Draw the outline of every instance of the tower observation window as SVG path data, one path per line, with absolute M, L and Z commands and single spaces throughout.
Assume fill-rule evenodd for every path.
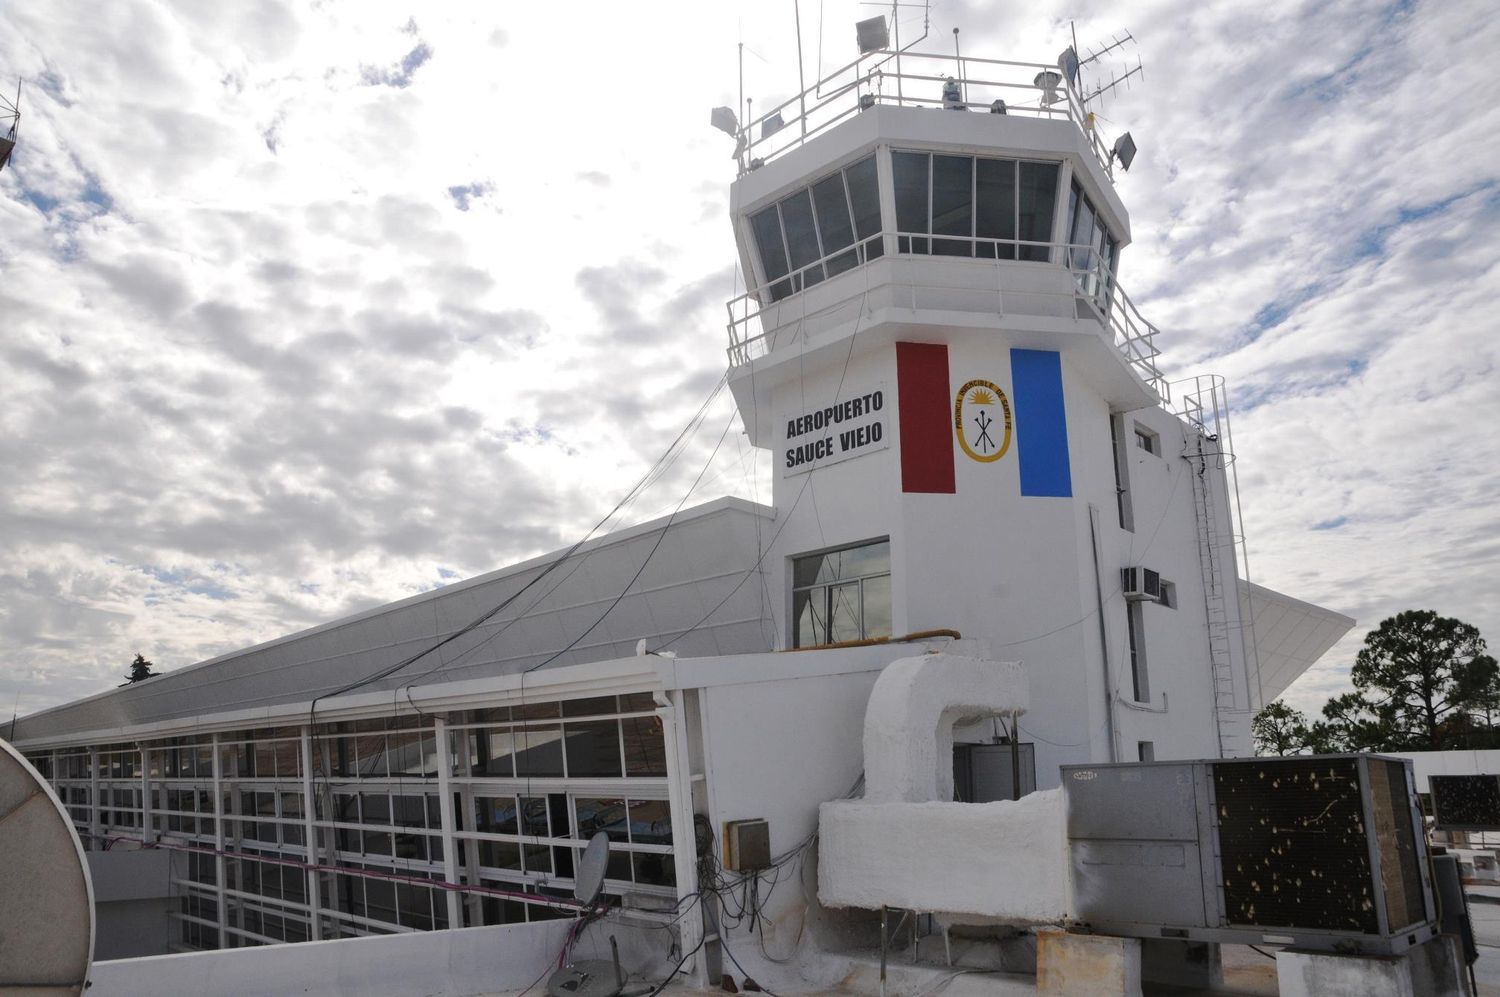
M 890 547 L 888 539 L 876 542 L 793 559 L 793 647 L 804 647 L 891 635 L 892 621 L 891 602 Z
M 1045 262 L 1049 260 L 1059 167 L 1056 163 L 912 152 L 892 153 L 899 252 L 910 253 Z
M 1070 192 L 1068 225 L 1071 265 L 1084 292 L 1095 298 L 1101 307 L 1106 307 L 1112 290 L 1119 255 L 1119 243 L 1110 233 L 1093 205 L 1078 183 L 1074 181 Z
M 877 168 L 873 154 L 751 215 L 751 226 L 771 300 L 779 300 L 881 255 L 884 250 L 879 238 L 881 230 Z

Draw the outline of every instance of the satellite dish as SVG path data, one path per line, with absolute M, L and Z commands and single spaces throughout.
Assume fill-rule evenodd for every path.
M 69 816 L 45 779 L 8 743 L 0 739 L 0 854 L 6 857 L 0 864 L 0 991 L 82 993 L 86 987 L 93 955 L 95 928 L 93 892 L 83 848 Z
M 595 960 L 572 962 L 553 973 L 546 984 L 549 997 L 616 997 L 624 988 L 628 978 L 620 965 L 617 943 L 611 935 L 612 961 Z M 593 835 L 578 862 L 574 892 L 575 898 L 591 906 L 601 893 L 609 856 L 609 838 L 606 832 L 601 831 Z
M 585 904 L 593 904 L 601 892 L 609 856 L 609 838 L 607 832 L 599 831 L 591 838 L 580 859 L 575 880 L 574 897 Z

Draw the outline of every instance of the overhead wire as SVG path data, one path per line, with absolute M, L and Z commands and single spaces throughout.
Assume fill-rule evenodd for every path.
M 756 560 L 743 574 L 737 584 L 711 608 L 689 627 L 658 643 L 652 651 L 658 653 L 695 631 L 711 618 L 740 590 L 751 575 L 759 571 L 765 557 L 774 547 L 782 532 L 791 520 L 818 469 L 815 468 L 804 475 L 796 496 L 764 549 L 758 552 Z M 852 357 L 855 341 L 863 324 L 869 292 L 867 276 L 867 287 L 861 298 L 860 307 L 854 328 L 849 337 L 849 345 L 833 398 L 837 402 L 846 378 Z
M 727 383 L 727 372 L 719 379 L 695 415 L 652 466 L 615 506 L 584 535 L 519 589 L 453 633 L 389 666 L 382 667 L 331 692 L 323 693 L 314 698 L 310 706 L 309 725 L 315 723 L 316 706 L 319 701 L 341 695 L 390 676 L 468 634 L 492 619 L 572 557 L 585 544 L 675 461 L 689 436 L 701 422 L 712 403 Z M 482 646 L 514 624 L 514 619 L 477 646 Z M 418 677 L 430 674 L 434 669 L 430 669 Z

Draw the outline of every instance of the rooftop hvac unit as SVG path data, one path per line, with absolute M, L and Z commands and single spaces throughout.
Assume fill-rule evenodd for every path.
M 1318 950 L 1377 955 L 1396 955 L 1438 934 L 1428 856 L 1409 761 L 1372 755 L 1330 755 L 1284 758 L 1254 758 L 1062 767 L 1076 918 L 1099 930 L 1125 936 L 1245 943 L 1271 942 Z
M 1435 827 L 1442 830 L 1463 831 L 1489 831 L 1500 830 L 1500 776 L 1480 774 L 1476 775 L 1435 775 L 1428 777 Z
M 1161 595 L 1160 576 L 1158 572 L 1140 567 L 1121 568 L 1123 594 L 1128 601 L 1160 601 Z

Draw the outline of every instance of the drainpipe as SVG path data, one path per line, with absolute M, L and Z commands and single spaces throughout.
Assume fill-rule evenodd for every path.
M 1111 684 L 1111 670 L 1109 662 L 1107 633 L 1105 623 L 1099 543 L 1098 513 L 1096 505 L 1090 503 L 1088 507 L 1094 568 L 1098 625 L 1101 644 L 1101 660 L 1106 711 L 1106 723 L 1108 743 L 1108 762 L 1117 762 L 1113 692 Z
M 687 720 L 682 689 L 666 692 L 667 705 L 659 705 L 656 712 L 662 720 L 670 810 L 673 829 L 672 842 L 679 903 L 690 909 L 686 901 L 698 891 L 696 841 L 686 725 Z M 698 909 L 681 918 L 679 944 L 683 954 L 694 952 L 701 944 L 705 934 L 704 915 L 706 904 L 700 904 Z M 686 969 L 694 974 L 699 987 L 708 983 L 704 968 L 707 964 L 701 951 L 689 959 Z M 664 698 L 657 693 L 658 704 Z

